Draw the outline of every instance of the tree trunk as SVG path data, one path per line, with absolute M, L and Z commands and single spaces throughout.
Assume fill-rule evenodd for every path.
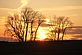
M 30 42 L 32 40 L 33 36 L 33 30 L 32 32 L 33 24 L 33 20 L 31 23 L 31 30 L 30 37 L 31 35 Z
M 64 36 L 64 31 L 63 30 L 62 41 Z
M 35 32 L 34 42 L 36 40 L 36 36 L 37 32 Z
M 54 40 L 56 40 L 56 32 L 55 30 Z
M 28 28 L 28 24 L 27 22 L 26 30 L 25 41 L 26 43 L 27 40 L 27 36 Z
M 30 37 L 31 35 L 30 41 L 32 41 L 33 37 L 33 32 L 31 32 Z
M 62 39 L 62 41 L 65 33 L 66 27 L 63 31 Z
M 41 23 L 40 23 L 37 28 L 35 32 L 35 34 L 34 41 L 35 41 L 38 29 Z
M 38 27 L 35 32 L 34 42 L 36 39 Z
M 58 36 L 57 40 L 59 40 L 60 34 L 60 29 L 58 29 Z

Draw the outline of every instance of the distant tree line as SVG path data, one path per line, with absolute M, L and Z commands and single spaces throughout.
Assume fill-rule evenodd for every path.
M 45 16 L 39 13 L 40 12 L 35 11 L 31 8 L 25 8 L 24 10 L 23 8 L 20 14 L 15 14 L 12 16 L 8 16 L 8 20 L 7 21 L 5 33 L 8 34 L 9 32 L 10 36 L 16 37 L 19 41 L 20 42 L 26 42 L 28 38 L 29 33 L 30 35 L 30 41 L 35 41 L 37 37 L 37 34 L 38 30 L 42 23 L 46 22 L 45 19 L 47 17 L 43 17 Z M 65 32 L 65 28 L 66 28 L 72 25 L 72 22 L 67 18 L 69 17 L 58 17 L 54 16 L 53 18 L 50 18 L 50 24 L 48 24 L 51 30 L 50 33 L 51 36 L 54 35 L 53 38 L 54 36 L 54 40 L 63 40 L 63 39 Z M 62 35 L 60 38 L 61 33 Z
M 53 16 L 55 17 L 51 18 L 50 23 L 50 25 L 49 25 L 51 29 L 50 33 L 51 31 L 51 37 L 53 35 L 54 36 L 54 40 L 63 40 L 66 28 L 69 27 L 70 27 L 74 24 L 69 20 L 69 17 L 65 17 L 63 16 L 59 17 Z

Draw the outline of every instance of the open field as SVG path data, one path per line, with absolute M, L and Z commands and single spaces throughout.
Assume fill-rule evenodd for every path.
M 6 54 L 10 55 L 8 54 L 13 55 L 28 55 L 28 54 L 30 55 L 33 54 L 31 55 L 35 54 L 40 55 L 38 54 L 44 55 L 42 54 L 46 55 L 44 54 L 49 55 L 51 55 L 58 54 L 56 55 L 61 54 L 70 54 L 68 53 L 73 54 L 71 53 L 76 54 L 77 53 L 78 54 L 82 53 L 82 41 L 75 41 L 71 40 L 73 41 L 40 41 L 34 42 L 30 42 L 24 43 L 26 42 L 22 43 L 18 43 L 14 42 L 16 43 L 5 42 L 1 42 L 0 44 L 0 48 L 1 52 L 0 53 L 5 54 Z

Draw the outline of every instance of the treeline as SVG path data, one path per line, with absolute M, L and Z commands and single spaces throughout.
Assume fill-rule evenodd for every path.
M 51 34 L 48 36 L 52 37 L 53 35 L 53 38 L 51 39 L 56 40 L 63 40 L 63 39 L 65 32 L 66 28 L 72 26 L 72 23 L 69 19 L 69 17 L 62 17 L 64 16 L 60 17 L 57 17 L 55 16 L 51 18 L 50 18 L 49 22 L 51 23 L 46 23 L 46 17 L 39 12 L 37 11 L 35 11 L 31 8 L 26 8 L 22 9 L 22 10 L 20 14 L 15 14 L 12 16 L 13 15 L 9 16 L 8 15 L 6 27 L 5 34 L 10 35 L 12 37 L 16 37 L 19 41 L 20 42 L 26 42 L 28 38 L 28 35 L 30 35 L 30 41 L 35 41 L 37 38 L 37 34 L 38 30 L 41 25 L 42 24 L 46 24 L 50 29 L 49 33 L 50 32 L 49 34 Z

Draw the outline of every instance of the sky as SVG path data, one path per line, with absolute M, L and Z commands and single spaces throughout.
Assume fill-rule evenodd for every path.
M 8 15 L 12 13 L 13 12 L 18 11 L 16 10 L 21 10 L 23 6 L 24 7 L 25 6 L 30 7 L 37 11 L 39 11 L 46 16 L 53 16 L 54 15 L 59 16 L 63 16 L 70 17 L 70 19 L 74 24 L 76 26 L 82 26 L 82 0 L 0 0 L 0 35 L 3 36 L 3 33 L 5 32 L 3 32 L 5 28 L 4 25 Z
M 31 0 L 28 5 L 31 7 L 36 8 L 34 9 L 39 9 L 42 13 L 48 15 L 46 14 L 51 15 L 62 16 L 66 16 L 71 18 L 70 19 L 75 23 L 75 25 L 82 25 L 82 21 L 81 23 L 82 17 L 82 10 L 81 12 L 82 8 L 82 0 L 44 0 L 46 1 L 43 0 L 39 1 L 41 0 Z M 75 21 L 73 21 L 73 20 L 74 20 Z

